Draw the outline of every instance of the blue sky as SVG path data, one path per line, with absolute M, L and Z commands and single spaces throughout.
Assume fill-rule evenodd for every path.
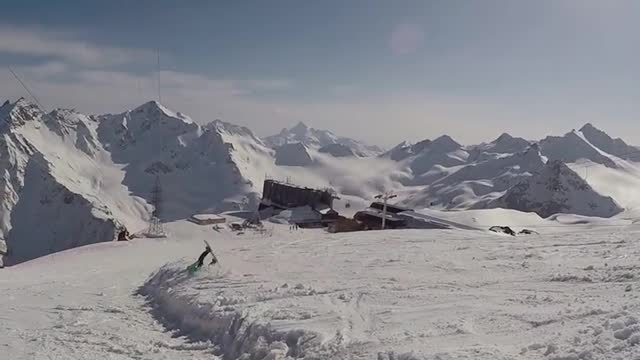
M 156 48 L 161 52 L 161 91 L 163 104 L 203 122 L 217 118 L 247 126 L 264 136 L 298 121 L 387 146 L 406 139 L 413 141 L 448 133 L 465 144 L 493 139 L 503 131 L 533 139 L 552 133 L 560 134 L 589 122 L 639 145 L 637 126 L 640 47 L 636 36 L 640 31 L 640 1 L 557 0 L 413 1 L 159 1 L 46 1 L 24 0 L 3 3 L 0 18 L 0 71 L 0 98 L 13 98 L 26 95 L 5 67 L 9 65 L 20 74 L 46 107 L 66 106 L 89 112 L 119 112 L 156 97 Z

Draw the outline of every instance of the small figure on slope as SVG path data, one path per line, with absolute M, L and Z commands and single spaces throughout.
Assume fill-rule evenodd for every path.
M 196 262 L 188 266 L 187 270 L 191 273 L 195 273 L 197 271 L 204 265 L 204 261 L 207 255 L 211 253 L 212 259 L 209 265 L 214 265 L 218 263 L 218 261 L 216 257 L 208 243 L 207 243 L 205 239 L 205 249 L 198 258 Z

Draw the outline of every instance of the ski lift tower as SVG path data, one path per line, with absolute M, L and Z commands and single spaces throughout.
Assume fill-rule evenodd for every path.
M 160 220 L 160 216 L 162 200 L 162 192 L 159 178 L 157 175 L 154 187 L 152 191 L 152 204 L 154 207 L 147 232 L 147 237 L 159 238 L 166 237 L 166 233 L 164 231 L 163 225 Z
M 384 230 L 385 228 L 386 217 L 387 209 L 387 204 L 388 200 L 397 197 L 397 195 L 393 194 L 390 192 L 386 192 L 382 194 L 380 194 L 375 196 L 375 199 L 382 199 L 383 201 L 383 209 L 382 218 L 381 229 Z

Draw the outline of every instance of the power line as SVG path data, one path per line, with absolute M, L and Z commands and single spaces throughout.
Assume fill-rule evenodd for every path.
M 44 112 L 45 108 L 40 102 L 37 98 L 29 89 L 26 85 L 14 71 L 10 66 L 7 66 L 8 69 L 15 78 L 21 85 L 36 103 Z
M 161 103 L 162 103 L 161 97 L 161 93 L 160 88 L 161 90 L 161 84 L 160 63 L 160 51 L 158 47 L 157 50 L 157 82 L 158 102 Z

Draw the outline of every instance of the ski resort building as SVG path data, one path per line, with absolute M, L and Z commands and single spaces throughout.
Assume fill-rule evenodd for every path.
M 286 209 L 305 206 L 309 206 L 316 209 L 333 208 L 333 194 L 328 190 L 322 190 L 298 186 L 269 179 L 264 181 L 262 201 L 261 200 L 260 209 L 267 207 Z
M 262 217 L 268 216 L 279 213 L 285 210 L 297 210 L 291 213 L 296 215 L 289 220 L 304 227 L 325 226 L 338 219 L 342 218 L 333 208 L 333 202 L 334 196 L 328 189 L 322 190 L 299 186 L 269 179 L 264 181 L 263 190 L 263 194 L 259 208 Z M 308 214 L 308 216 L 301 216 L 300 214 Z
M 450 227 L 445 224 L 441 223 L 432 219 L 428 219 L 420 216 L 412 209 L 390 204 L 387 204 L 386 214 L 384 215 L 385 219 L 385 228 L 394 229 L 402 228 L 423 229 L 446 229 Z M 354 215 L 354 219 L 362 224 L 363 228 L 371 230 L 381 228 L 384 209 L 384 204 L 380 202 L 373 202 L 369 207 L 358 212 Z
M 403 212 L 410 211 L 415 211 L 412 209 L 403 207 L 395 205 L 389 204 L 387 204 L 387 213 L 396 214 Z M 376 210 L 383 211 L 385 205 L 381 202 L 377 201 L 372 203 L 371 202 L 370 208 Z
M 215 214 L 196 214 L 191 216 L 188 220 L 189 221 L 195 223 L 199 225 L 224 224 L 226 221 L 225 217 Z
M 382 210 L 375 209 L 370 207 L 366 209 L 359 211 L 354 215 L 354 219 L 364 225 L 365 229 L 380 229 L 382 224 L 383 214 Z M 391 229 L 402 228 L 406 227 L 406 221 L 392 213 L 388 212 L 383 216 L 386 218 L 385 223 L 385 227 Z

